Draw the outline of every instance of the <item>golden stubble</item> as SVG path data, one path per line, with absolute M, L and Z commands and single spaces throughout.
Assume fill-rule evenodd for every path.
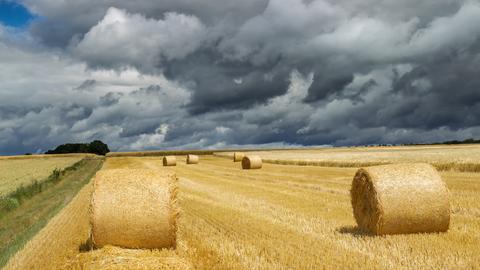
M 55 218 L 65 220 L 63 225 L 52 222 L 29 243 L 30 247 L 16 255 L 16 262 L 36 259 L 37 265 L 61 265 L 68 269 L 151 269 L 159 269 L 154 267 L 169 262 L 179 269 L 292 269 L 342 269 L 346 268 L 379 269 L 452 269 L 477 267 L 480 256 L 480 174 L 470 173 L 446 172 L 441 174 L 450 190 L 451 215 L 450 230 L 445 233 L 434 233 L 380 236 L 368 236 L 358 230 L 352 212 L 349 192 L 356 168 L 341 168 L 263 164 L 262 170 L 241 170 L 241 164 L 222 158 L 202 156 L 202 162 L 197 167 L 179 163 L 173 169 L 179 178 L 178 204 L 181 212 L 178 222 L 177 245 L 176 249 L 137 251 L 110 247 L 86 252 L 78 252 L 78 242 L 71 245 L 60 244 L 71 235 L 84 240 L 88 238 L 88 216 L 87 212 L 89 197 L 84 195 L 75 200 Z M 108 158 L 102 169 L 123 168 L 164 170 L 161 157 L 131 158 Z M 48 250 L 48 254 L 42 254 L 41 250 Z M 71 205 L 76 205 L 76 210 L 70 209 Z M 57 253 L 57 249 L 66 251 Z

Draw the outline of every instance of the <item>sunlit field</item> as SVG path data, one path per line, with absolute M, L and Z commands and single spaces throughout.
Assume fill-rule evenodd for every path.
M 77 156 L 55 157 L 16 158 L 0 158 L 0 196 L 8 194 L 14 191 L 18 187 L 22 185 L 26 186 L 30 184 L 34 181 L 38 181 L 40 182 L 48 177 L 56 169 L 60 171 L 72 165 L 81 160 L 84 156 L 78 155 Z
M 480 172 L 480 146 L 476 145 L 459 145 L 453 146 L 439 145 L 437 146 L 418 146 L 396 147 L 363 147 L 341 148 L 327 148 L 296 150 L 250 151 L 247 154 L 257 155 L 261 156 L 265 162 L 278 164 L 301 165 L 310 165 L 340 167 L 355 167 L 394 163 L 411 162 L 424 162 L 432 164 L 440 170 L 452 170 L 461 171 Z M 233 152 L 220 152 L 215 154 L 216 156 L 233 157 Z
M 446 233 L 438 233 L 380 236 L 365 235 L 357 229 L 352 213 L 349 191 L 356 168 L 264 164 L 261 170 L 242 170 L 240 164 L 222 157 L 201 156 L 199 165 L 185 165 L 184 156 L 177 156 L 177 167 L 163 168 L 161 157 L 121 157 L 107 158 L 102 170 L 121 168 L 171 170 L 175 171 L 179 180 L 178 202 L 181 212 L 178 227 L 177 248 L 168 250 L 133 250 L 109 246 L 91 251 L 87 249 L 89 233 L 89 205 L 93 184 L 86 185 L 73 200 L 9 262 L 6 269 L 49 268 L 78 269 L 316 269 L 343 269 L 347 268 L 382 269 L 475 269 L 480 258 L 480 173 L 445 171 L 440 174 L 449 187 L 452 212 L 450 230 Z M 304 152 L 307 159 L 315 155 L 324 158 L 330 153 L 335 161 L 348 161 L 343 149 L 336 153 L 330 149 L 317 154 L 317 150 L 273 152 L 257 152 L 265 157 L 292 156 L 299 159 Z M 413 155 L 399 148 L 389 150 L 404 153 L 401 158 L 386 154 L 383 149 L 372 149 L 364 158 L 369 161 L 407 162 Z M 448 153 L 456 153 L 470 162 L 475 162 L 474 157 L 468 157 L 475 151 L 461 146 L 441 155 L 439 161 L 448 161 Z M 446 149 L 434 148 L 427 150 L 420 148 L 416 152 L 432 151 L 422 157 L 435 157 L 434 152 L 440 153 Z M 361 156 L 353 151 L 354 160 L 361 160 Z M 418 155 L 411 160 L 418 161 L 422 156 Z M 375 158 L 375 150 L 379 153 L 380 157 Z

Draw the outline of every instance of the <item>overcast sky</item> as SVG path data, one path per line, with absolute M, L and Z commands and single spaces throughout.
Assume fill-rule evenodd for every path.
M 18 1 L 0 0 L 0 154 L 16 154 L 28 152 L 42 152 L 65 142 L 86 142 L 99 138 L 116 151 L 183 148 L 217 148 L 259 145 L 263 146 L 340 145 L 427 142 L 480 137 L 480 1 L 454 0 L 269 0 L 137 0 L 24 0 Z

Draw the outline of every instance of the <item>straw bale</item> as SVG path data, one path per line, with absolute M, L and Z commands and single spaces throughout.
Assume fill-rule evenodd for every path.
M 95 247 L 101 247 L 105 245 L 112 245 L 129 248 L 166 248 L 175 247 L 176 239 L 176 225 L 178 213 L 176 202 L 177 178 L 173 172 L 157 170 L 135 169 L 111 169 L 97 172 L 94 184 L 94 191 L 91 202 L 91 213 L 92 241 Z
M 351 191 L 351 199 L 354 216 L 360 229 L 378 235 L 429 232 L 443 232 L 448 230 L 450 221 L 450 213 L 449 192 L 447 187 L 434 167 L 428 164 L 418 163 L 410 164 L 395 164 L 370 167 L 359 169 L 353 179 Z
M 251 156 L 247 156 L 243 157 L 242 162 L 242 168 L 245 169 L 258 169 L 262 168 L 262 159 L 258 156 L 253 155 Z
M 163 166 L 176 166 L 176 157 L 174 156 L 164 156 L 163 159 Z
M 188 154 L 186 159 L 186 163 L 189 164 L 198 164 L 199 162 L 199 156 L 190 154 Z
M 236 162 L 241 162 L 245 155 L 244 153 L 238 152 L 234 152 L 233 157 L 233 161 Z

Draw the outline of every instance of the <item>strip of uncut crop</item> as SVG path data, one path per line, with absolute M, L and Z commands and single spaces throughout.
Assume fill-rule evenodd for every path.
M 46 179 L 51 174 L 54 169 L 62 170 L 81 160 L 83 156 L 75 156 L 71 157 L 51 157 L 41 158 L 21 159 L 5 158 L 0 160 L 0 196 L 9 194 L 11 192 L 15 191 L 16 188 L 22 185 L 26 186 L 30 185 L 33 181 L 41 181 Z

